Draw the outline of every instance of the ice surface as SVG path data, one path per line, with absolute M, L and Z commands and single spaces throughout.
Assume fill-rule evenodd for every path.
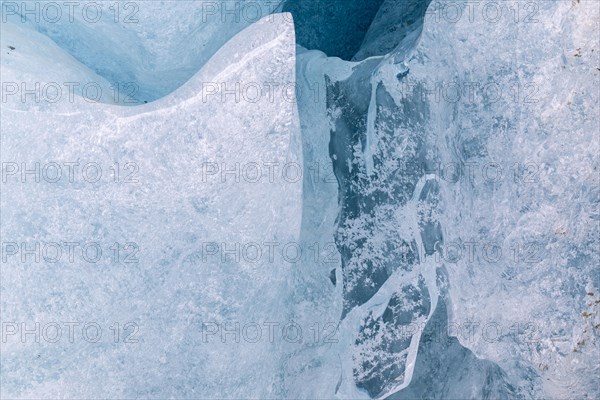
M 232 166 L 254 162 L 303 163 L 296 106 L 279 91 L 254 103 L 236 101 L 235 96 L 207 95 L 206 82 L 230 85 L 263 82 L 286 84 L 295 81 L 295 46 L 293 24 L 288 16 L 278 15 L 255 24 L 231 40 L 181 89 L 158 101 L 133 108 L 89 103 L 78 97 L 73 105 L 66 100 L 42 107 L 36 105 L 23 114 L 21 99 L 8 100 L 2 107 L 2 163 L 71 163 L 96 163 L 104 172 L 100 181 L 82 180 L 80 168 L 71 183 L 66 177 L 55 183 L 32 176 L 23 184 L 20 174 L 8 177 L 2 188 L 2 241 L 24 243 L 32 248 L 36 243 L 61 242 L 97 243 L 104 255 L 92 264 L 77 256 L 72 263 L 65 257 L 54 263 L 9 256 L 2 266 L 2 321 L 26 322 L 30 328 L 40 324 L 74 322 L 99 324 L 104 334 L 98 344 L 82 340 L 79 325 L 73 344 L 63 337 L 58 343 L 21 341 L 18 334 L 2 345 L 2 398 L 178 398 L 201 397 L 270 398 L 282 396 L 281 376 L 282 341 L 239 342 L 216 339 L 208 344 L 202 340 L 202 323 L 288 321 L 291 263 L 278 256 L 251 262 L 246 258 L 207 256 L 204 244 L 211 242 L 228 245 L 271 242 L 298 242 L 301 231 L 302 182 L 290 182 L 279 175 L 272 181 L 252 182 L 203 178 L 205 163 Z M 140 330 L 133 336 L 139 343 L 114 343 L 110 327 L 133 322 Z M 111 247 L 136 243 L 120 256 L 129 256 L 137 248 L 133 258 L 115 260 Z M 44 68 L 34 56 L 26 62 L 41 73 Z M 119 164 L 123 174 L 117 181 L 110 168 Z
M 139 183 L 19 183 L 20 175 L 10 177 L 2 191 L 2 239 L 17 242 L 76 240 L 104 244 L 135 242 L 139 245 L 139 263 L 94 263 L 4 263 L 2 269 L 2 321 L 97 321 L 106 332 L 117 321 L 139 325 L 139 343 L 82 343 L 38 344 L 14 342 L 2 350 L 2 396 L 29 398 L 51 397 L 236 398 L 519 398 L 598 398 L 599 256 L 598 108 L 600 11 L 596 2 L 584 0 L 464 3 L 444 1 L 427 2 L 287 2 L 282 6 L 294 14 L 300 47 L 295 47 L 293 23 L 287 13 L 253 23 L 206 12 L 209 2 L 140 2 L 140 24 L 130 26 L 107 18 L 92 27 L 80 20 L 71 26 L 11 22 L 2 25 L 2 81 L 50 82 L 68 79 L 99 82 L 103 86 L 131 80 L 141 85 L 137 102 L 164 97 L 150 104 L 128 108 L 85 101 L 25 104 L 15 95 L 2 104 L 2 162 L 97 162 L 105 168 L 135 162 Z M 253 263 L 203 259 L 202 243 L 268 242 L 298 242 L 304 250 L 318 244 L 317 259 Z M 202 322 L 295 322 L 305 330 L 302 342 L 203 341 Z M 305 169 L 302 182 L 203 181 L 205 162 L 230 165 L 257 162 L 299 163 Z M 212 83 L 296 83 L 296 101 L 278 91 L 274 101 L 247 102 L 212 92 Z M 369 17 L 359 21 L 353 14 L 358 9 Z
M 594 2 L 542 1 L 523 6 L 517 18 L 504 8 L 501 19 L 493 24 L 490 17 L 471 20 L 465 17 L 455 24 L 437 17 L 443 4 L 432 4 L 425 21 L 425 32 L 420 45 L 405 63 L 408 73 L 391 92 L 401 99 L 408 90 L 404 82 L 420 84 L 430 90 L 438 84 L 460 83 L 462 90 L 460 100 L 452 100 L 452 90 L 442 91 L 438 101 L 434 95 L 424 95 L 431 112 L 424 129 L 435 133 L 432 146 L 438 150 L 442 166 L 454 161 L 463 168 L 456 184 L 450 179 L 439 179 L 444 206 L 440 217 L 446 243 L 465 243 L 470 240 L 498 244 L 503 253 L 499 260 L 490 262 L 480 247 L 472 261 L 465 255 L 448 267 L 451 322 L 479 321 L 484 326 L 501 326 L 501 336 L 492 340 L 479 333 L 471 340 L 457 334 L 458 339 L 478 356 L 499 363 L 522 397 L 593 398 L 600 394 L 597 382 L 598 326 L 598 182 L 598 85 L 600 81 L 598 23 L 599 9 Z M 502 166 L 503 177 L 485 179 L 485 168 L 492 163 Z M 474 167 L 475 178 L 466 177 L 468 163 Z M 470 97 L 468 83 L 480 84 Z

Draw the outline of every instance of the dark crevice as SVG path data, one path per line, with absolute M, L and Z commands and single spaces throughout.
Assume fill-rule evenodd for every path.
M 308 49 L 320 50 L 332 57 L 337 57 L 347 60 L 360 61 L 372 56 L 384 55 L 392 51 L 411 33 L 421 30 L 426 10 L 431 0 L 287 0 L 283 6 L 283 11 L 292 13 L 294 19 L 298 44 Z
M 358 52 L 370 26 L 384 0 L 287 0 L 283 7 L 283 11 L 292 13 L 294 19 L 298 44 L 308 49 L 317 49 L 323 51 L 329 56 L 339 57 L 346 60 L 350 60 Z

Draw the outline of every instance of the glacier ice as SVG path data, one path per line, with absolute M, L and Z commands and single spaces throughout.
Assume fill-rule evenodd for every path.
M 340 187 L 340 209 L 336 239 L 342 258 L 343 307 L 339 356 L 341 373 L 336 390 L 340 397 L 386 397 L 480 398 L 597 397 L 598 351 L 598 178 L 597 174 L 598 132 L 598 9 L 593 2 L 565 2 L 520 3 L 518 10 L 503 7 L 500 20 L 485 13 L 451 20 L 446 12 L 455 2 L 431 2 L 424 19 L 422 37 L 415 47 L 419 27 L 398 37 L 393 52 L 357 63 L 324 58 L 321 52 L 306 52 L 298 58 L 315 82 L 325 82 L 327 112 L 331 133 L 330 152 Z M 461 331 L 437 336 L 447 348 L 426 338 L 421 342 L 422 329 L 393 337 L 403 327 L 415 327 L 423 316 L 429 325 L 472 326 L 471 335 Z M 393 313 L 399 303 L 412 311 L 413 320 Z M 484 246 L 500 249 L 505 256 L 492 259 Z M 448 257 L 447 251 L 460 248 L 463 257 Z M 431 375 L 441 382 L 436 388 L 425 383 Z M 463 364 L 467 380 L 452 369 Z M 384 19 L 370 29 L 384 31 Z M 447 288 L 439 285 L 439 277 L 447 275 Z M 489 11 L 496 3 L 477 8 Z M 366 49 L 377 44 L 365 39 Z M 416 297 L 421 308 L 412 308 Z M 428 306 L 426 297 L 437 303 Z
M 226 321 L 262 322 L 287 320 L 290 301 L 281 295 L 289 292 L 288 281 L 293 265 L 279 256 L 253 263 L 243 259 L 206 257 L 204 243 L 297 242 L 301 228 L 302 184 L 278 178 L 273 181 L 243 182 L 202 179 L 206 163 L 245 164 L 256 161 L 303 164 L 296 107 L 279 92 L 254 103 L 239 104 L 233 96 L 207 95 L 204 83 L 293 82 L 295 71 L 295 44 L 291 20 L 279 15 L 255 24 L 227 43 L 185 86 L 158 101 L 132 108 L 90 102 L 78 97 L 73 104 L 64 101 L 23 112 L 21 98 L 12 96 L 2 109 L 2 163 L 42 164 L 93 163 L 103 170 L 105 179 L 81 181 L 79 171 L 73 180 L 23 182 L 20 175 L 5 177 L 2 198 L 2 242 L 24 243 L 31 248 L 37 243 L 96 243 L 106 256 L 115 243 L 136 246 L 135 262 L 116 262 L 111 255 L 92 263 L 78 257 L 72 262 L 65 257 L 52 264 L 10 256 L 2 266 L 2 320 L 50 323 L 76 321 L 99 324 L 104 333 L 99 343 L 61 341 L 57 343 L 22 341 L 12 335 L 2 347 L 2 397 L 41 398 L 162 398 L 195 396 L 220 398 L 227 396 L 265 398 L 281 396 L 279 372 L 281 342 L 202 342 L 202 324 Z M 114 343 L 110 327 L 115 323 L 135 323 L 137 343 Z M 108 168 L 128 163 L 135 166 L 137 172 L 130 184 L 114 180 Z M 3 82 L 15 77 L 7 67 Z M 45 65 L 34 66 L 43 75 Z
M 502 327 L 503 335 L 494 340 L 486 340 L 482 334 L 465 344 L 478 356 L 499 363 L 523 397 L 597 397 L 598 349 L 597 311 L 587 316 L 586 310 L 598 294 L 598 192 L 597 188 L 598 112 L 598 86 L 600 79 L 598 65 L 598 7 L 592 2 L 534 2 L 521 7 L 518 19 L 506 12 L 497 24 L 482 19 L 472 22 L 466 17 L 456 24 L 436 19 L 443 3 L 432 4 L 424 23 L 426 31 L 419 45 L 405 64 L 410 73 L 403 79 L 432 88 L 434 84 L 462 83 L 465 89 L 459 101 L 428 99 L 433 111 L 426 128 L 436 134 L 434 147 L 438 150 L 442 166 L 454 162 L 464 167 L 470 164 L 480 169 L 474 179 L 460 179 L 456 185 L 442 180 L 443 212 L 439 214 L 446 241 L 457 243 L 472 240 L 496 243 L 507 254 L 491 264 L 480 251 L 473 262 L 464 257 L 449 268 L 451 315 L 456 322 L 471 320 Z M 483 168 L 500 163 L 505 178 L 482 179 Z M 472 100 L 465 84 L 473 82 L 481 84 Z M 519 329 L 519 334 L 507 334 L 511 330 Z M 380 140 L 372 130 L 373 142 Z
M 521 5 L 519 17 L 505 11 L 501 20 L 463 17 L 458 21 L 443 17 L 450 2 L 431 2 L 424 22 L 423 35 L 415 49 L 402 44 L 385 57 L 323 68 L 320 72 L 328 77 L 328 104 L 332 127 L 331 151 L 340 185 L 340 213 L 337 240 L 343 260 L 345 314 L 362 312 L 363 326 L 355 332 L 356 344 L 345 352 L 359 361 L 353 368 L 354 379 L 374 397 L 392 393 L 443 398 L 460 394 L 468 398 L 482 392 L 456 391 L 476 382 L 463 382 L 455 375 L 435 376 L 445 382 L 440 392 L 431 391 L 418 382 L 411 386 L 411 370 L 404 377 L 398 363 L 381 361 L 391 356 L 388 333 L 372 325 L 385 327 L 385 316 L 398 302 L 399 285 L 382 300 L 372 301 L 398 275 L 406 285 L 409 272 L 423 273 L 435 298 L 440 289 L 431 268 L 448 271 L 448 294 L 439 307 L 448 307 L 449 324 L 460 325 L 472 320 L 496 333 L 491 341 L 482 330 L 467 339 L 455 333 L 461 347 L 455 343 L 444 359 L 450 365 L 464 362 L 465 346 L 478 357 L 496 363 L 482 379 L 500 389 L 481 395 L 524 398 L 575 396 L 581 398 L 597 397 L 598 341 L 596 300 L 598 295 L 598 193 L 597 178 L 598 122 L 598 64 L 598 9 L 593 2 L 538 2 Z M 446 251 L 450 245 L 463 248 L 463 257 L 455 260 L 433 255 L 433 250 Z M 492 244 L 506 255 L 491 262 L 480 247 Z M 377 345 L 365 350 L 365 327 Z M 480 246 L 473 258 L 465 256 L 465 248 Z M 414 367 L 414 347 L 403 365 Z M 490 172 L 505 171 L 502 181 L 497 175 L 486 175 Z M 405 348 L 401 337 L 396 339 L 395 348 Z M 476 176 L 467 175 L 468 168 L 478 168 Z M 439 166 L 450 166 L 446 173 L 460 175 L 446 176 Z M 427 313 L 413 311 L 413 319 Z M 411 307 L 410 297 L 404 297 L 407 307 Z M 418 341 L 422 330 L 412 336 Z
M 2 161 L 99 161 L 102 166 L 135 162 L 141 182 L 135 185 L 2 185 L 2 238 L 29 243 L 63 237 L 106 243 L 136 241 L 141 262 L 131 265 L 2 265 L 2 321 L 89 320 L 91 314 L 108 330 L 109 321 L 135 321 L 141 342 L 126 346 L 110 343 L 69 345 L 2 343 L 2 397 L 272 398 L 440 398 L 510 399 L 599 398 L 599 228 L 599 8 L 594 0 L 480 2 L 379 0 L 370 2 L 258 1 L 254 4 L 274 15 L 257 21 L 226 19 L 206 8 L 227 2 L 140 2 L 141 24 L 128 25 L 106 18 L 94 25 L 22 22 L 17 14 L 2 26 L 2 51 L 14 41 L 17 50 L 2 58 L 2 82 L 95 81 L 107 92 L 117 82 L 135 82 L 140 88 L 134 107 L 84 102 L 28 105 L 13 96 L 2 104 Z M 327 327 L 324 340 L 224 343 L 203 341 L 203 321 L 207 323 L 293 321 L 310 333 L 310 326 Z M 297 242 L 305 249 L 319 242 L 318 259 L 255 264 L 203 260 L 202 243 L 207 242 Z M 267 160 L 302 165 L 303 181 L 264 183 L 203 181 L 206 165 Z M 279 93 L 274 102 L 221 101 L 210 83 L 271 82 L 296 85 L 295 101 Z M 104 97 L 101 103 L 128 103 Z

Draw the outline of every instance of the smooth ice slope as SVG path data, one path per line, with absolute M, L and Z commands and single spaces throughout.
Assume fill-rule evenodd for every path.
M 0 39 L 2 74 L 2 103 L 9 101 L 15 106 L 24 110 L 29 107 L 27 103 L 33 107 L 47 107 L 49 103 L 68 101 L 76 95 L 92 102 L 96 101 L 105 103 L 120 104 L 126 104 L 132 100 L 123 95 L 117 96 L 110 83 L 104 78 L 98 75 L 75 59 L 50 39 L 34 30 L 26 24 L 8 22 L 2 23 Z
M 45 7 L 43 2 L 29 4 L 21 2 L 4 2 L 2 8 L 3 18 L 21 24 L 25 23 L 52 39 L 62 48 L 83 64 L 115 85 L 122 85 L 134 83 L 137 87 L 132 96 L 140 103 L 153 101 L 177 89 L 195 74 L 226 42 L 243 29 L 276 11 L 280 7 L 281 0 L 254 0 L 248 3 L 235 0 L 217 0 L 138 1 L 119 0 L 115 1 L 87 1 L 75 3 L 55 2 L 61 11 Z M 27 9 L 34 11 L 37 3 L 38 11 L 26 13 Z M 60 12 L 60 18 L 55 16 Z

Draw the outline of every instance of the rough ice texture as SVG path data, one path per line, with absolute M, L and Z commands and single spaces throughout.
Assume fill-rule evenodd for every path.
M 412 373 L 402 375 L 401 360 L 390 362 L 385 336 L 370 327 L 371 340 L 379 343 L 365 351 L 365 328 L 356 331 L 356 345 L 348 347 L 341 357 L 343 365 L 353 353 L 355 382 L 372 396 L 403 392 L 439 398 L 460 394 L 467 397 L 481 392 L 488 396 L 535 398 L 598 398 L 598 304 L 600 285 L 598 271 L 598 113 L 598 5 L 591 1 L 541 1 L 521 5 L 518 16 L 504 5 L 498 22 L 479 9 L 472 20 L 465 9 L 462 18 L 451 21 L 446 12 L 447 2 L 433 2 L 428 9 L 422 38 L 415 50 L 401 46 L 378 64 L 376 59 L 322 70 L 330 79 L 328 88 L 334 167 L 340 183 L 341 209 L 337 239 L 343 259 L 345 315 L 361 314 L 368 328 L 393 304 L 401 286 L 385 290 L 395 278 L 404 283 L 417 273 L 431 276 L 431 269 L 444 266 L 448 273 L 448 296 L 439 304 L 448 304 L 450 324 L 478 323 L 480 328 L 471 336 L 454 333 L 461 346 L 449 348 L 443 363 L 478 362 L 476 358 L 465 357 L 465 348 L 496 364 L 483 379 L 493 386 L 459 391 L 482 382 L 476 375 L 466 381 L 444 367 L 434 377 L 447 383 L 428 390 L 420 380 L 410 387 Z M 448 261 L 434 255 L 432 250 L 444 251 L 446 243 L 462 246 L 462 257 Z M 483 245 L 492 243 L 503 250 L 500 259 L 492 261 Z M 422 347 L 414 357 L 430 358 L 432 348 Z M 427 287 L 436 299 L 436 280 L 427 279 Z M 439 166 L 459 165 L 460 171 L 440 171 Z M 500 328 L 491 340 L 484 327 Z M 494 179 L 495 165 L 502 167 L 502 178 Z M 409 244 L 415 241 L 418 258 Z M 410 356 L 404 366 L 415 366 Z
M 376 55 L 357 64 L 300 48 L 298 58 L 299 111 L 279 97 L 275 104 L 203 103 L 201 81 L 277 80 L 286 83 L 294 81 L 294 45 L 290 20 L 259 23 L 233 39 L 187 85 L 157 102 L 128 110 L 108 105 L 38 105 L 24 118 L 23 103 L 3 104 L 2 121 L 15 129 L 3 132 L 3 156 L 48 160 L 97 159 L 139 163 L 141 183 L 135 187 L 35 185 L 12 188 L 2 199 L 2 237 L 28 241 L 69 237 L 106 242 L 133 240 L 140 244 L 140 263 L 132 266 L 5 266 L 2 271 L 2 320 L 36 319 L 131 320 L 139 324 L 143 341 L 135 345 L 32 346 L 19 343 L 2 352 L 2 395 L 13 397 L 80 397 L 375 398 L 598 398 L 598 306 L 600 300 L 598 155 L 599 13 L 596 1 L 563 0 L 501 4 L 500 20 L 494 22 L 494 9 L 476 6 L 472 15 L 465 8 L 457 21 L 447 9 L 457 2 L 437 1 L 430 3 L 419 42 L 420 23 L 396 25 L 386 0 L 368 30 L 355 59 Z M 154 40 L 157 24 L 146 24 L 118 35 L 101 23 L 111 41 L 99 43 L 114 65 L 69 42 L 74 37 L 89 38 L 89 32 L 75 28 L 68 34 L 52 27 L 37 27 L 90 68 L 80 64 L 38 35 L 14 33 L 2 36 L 38 41 L 52 52 L 31 62 L 35 77 L 18 74 L 30 61 L 2 57 L 2 78 L 48 80 L 74 74 L 89 79 L 144 82 L 146 93 L 156 98 L 182 83 L 243 25 L 198 27 L 198 13 L 177 3 L 167 9 L 185 14 L 169 41 Z M 198 252 L 198 241 L 289 240 L 326 243 L 334 236 L 342 258 L 331 264 L 311 263 L 250 266 L 236 263 L 205 266 Z M 210 348 L 201 345 L 200 322 L 243 320 L 293 319 L 305 327 L 314 322 L 336 322 L 335 342 L 255 344 L 212 343 Z M 321 163 L 327 177 L 334 170 L 338 186 L 305 174 L 302 186 L 237 184 L 232 187 L 197 182 L 202 160 L 232 163 L 265 158 Z M 487 242 L 502 247 L 502 257 L 494 262 L 487 261 L 482 248 Z M 494 183 L 482 176 L 489 162 L 502 166 L 503 176 Z M 443 260 L 445 245 L 463 245 L 460 259 Z M 196 36 L 207 41 L 207 53 L 186 50 Z M 125 55 L 119 44 L 122 37 L 129 44 L 142 41 Z M 136 69 L 149 64 L 154 71 L 171 71 L 161 76 Z M 344 33 L 333 24 L 319 32 Z M 460 171 L 440 170 L 438 166 L 459 165 Z M 54 58 L 63 66 L 45 71 Z M 298 22 L 308 27 L 321 16 Z M 316 87 L 323 89 L 317 97 L 307 96 Z M 180 57 L 182 73 L 172 70 Z M 468 245 L 477 241 L 473 259 Z M 467 323 L 479 324 L 465 335 Z
M 598 303 L 600 287 L 598 272 L 599 244 L 598 138 L 599 114 L 599 7 L 594 1 L 538 1 L 523 7 L 517 19 L 505 9 L 500 22 L 492 23 L 480 17 L 472 22 L 465 17 L 456 23 L 436 19 L 436 13 L 443 4 L 432 4 L 425 21 L 426 31 L 418 48 L 407 58 L 406 68 L 410 71 L 404 80 L 424 84 L 430 89 L 435 83 L 476 82 L 483 86 L 491 82 L 501 89 L 501 96 L 494 97 L 491 91 L 476 90 L 473 100 L 464 88 L 459 102 L 425 96 L 432 112 L 425 128 L 436 135 L 432 145 L 438 150 L 442 164 L 453 162 L 463 166 L 463 174 L 455 185 L 442 180 L 441 190 L 445 210 L 440 217 L 446 240 L 454 243 L 472 240 L 496 243 L 502 247 L 503 255 L 498 262 L 490 263 L 478 252 L 472 263 L 466 255 L 448 268 L 450 285 L 451 319 L 457 322 L 473 320 L 501 325 L 503 335 L 496 340 L 486 340 L 480 332 L 472 341 L 457 337 L 478 356 L 499 363 L 522 397 L 579 398 L 597 398 L 600 392 L 596 378 L 598 374 Z M 504 177 L 492 185 L 482 179 L 481 170 L 486 163 L 497 163 L 503 166 Z M 479 171 L 473 180 L 464 175 L 468 162 L 475 163 Z M 512 249 L 517 244 L 521 245 L 516 263 Z M 519 326 L 519 334 L 507 334 L 514 326 Z
M 20 99 L 8 101 L 2 108 L 2 162 L 32 163 L 97 162 L 103 169 L 103 178 L 96 183 L 64 179 L 56 183 L 9 180 L 2 187 L 2 240 L 32 245 L 36 242 L 98 242 L 105 254 L 98 263 L 87 263 L 80 257 L 51 264 L 12 257 L 2 265 L 2 321 L 17 321 L 29 324 L 72 321 L 95 322 L 104 329 L 100 343 L 87 343 L 78 333 L 74 344 L 64 338 L 56 343 L 13 340 L 2 345 L 2 398 L 271 398 L 283 396 L 280 372 L 281 340 L 255 343 L 215 340 L 208 344 L 201 337 L 202 323 L 288 321 L 290 263 L 280 258 L 251 263 L 246 259 L 203 257 L 203 243 L 298 242 L 301 230 L 302 182 L 291 183 L 278 177 L 273 181 L 202 180 L 204 162 L 246 165 L 250 162 L 303 163 L 296 106 L 279 92 L 255 102 L 236 102 L 235 96 L 206 95 L 203 82 L 231 85 L 261 82 L 288 84 L 295 79 L 295 45 L 293 24 L 288 16 L 278 15 L 256 23 L 222 47 L 204 68 L 175 93 L 147 105 L 127 107 L 88 103 L 80 98 L 41 106 L 35 102 L 25 115 Z M 114 343 L 109 327 L 115 324 L 136 323 L 138 343 Z M 115 243 L 137 243 L 137 263 L 114 262 L 110 248 Z M 115 182 L 108 169 L 116 163 L 137 165 L 136 183 Z M 41 82 L 46 78 L 38 56 L 23 62 L 38 74 L 30 79 Z M 3 63 L 2 81 L 11 81 L 18 73 Z M 27 40 L 40 40 L 37 34 L 31 33 Z

